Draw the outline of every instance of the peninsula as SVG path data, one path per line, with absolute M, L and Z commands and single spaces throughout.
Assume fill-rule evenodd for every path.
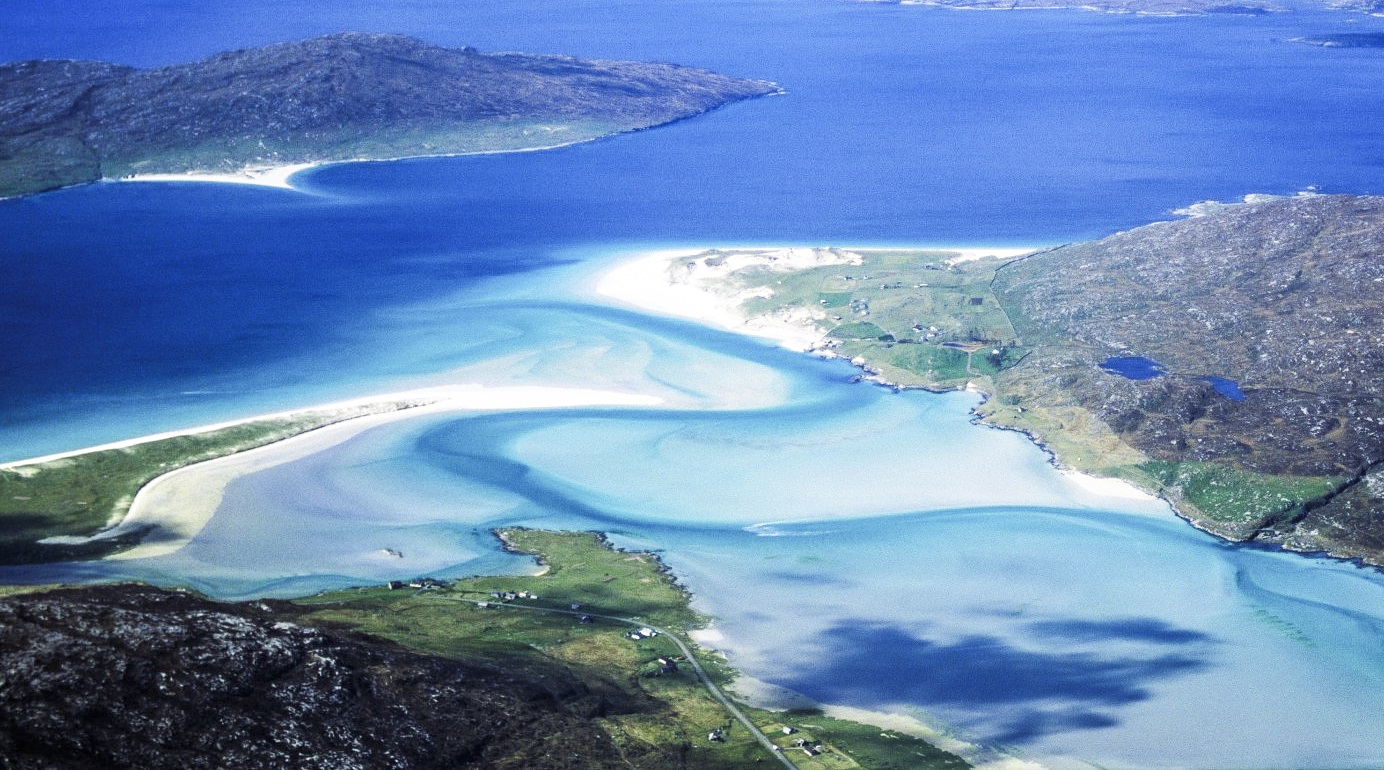
M 0 760 L 6 767 L 255 768 L 745 768 L 783 766 L 813 770 L 902 767 L 959 770 L 971 766 L 961 755 L 985 750 L 944 736 L 921 736 L 832 717 L 821 710 L 772 711 L 736 704 L 721 691 L 735 677 L 723 658 L 682 638 L 706 623 L 655 555 L 617 550 L 598 534 L 511 529 L 497 533 L 508 550 L 539 558 L 539 574 L 479 577 L 445 582 L 427 578 L 329 593 L 291 602 L 214 603 L 187 591 L 123 585 L 23 591 L 0 599 Z
M 648 406 L 660 403 L 656 397 L 600 390 L 535 386 L 486 387 L 475 384 L 433 387 L 386 394 L 177 431 L 0 465 L 0 565 L 106 558 L 118 554 L 123 558 L 141 558 L 175 551 L 201 530 L 219 505 L 222 489 L 234 476 L 338 443 L 376 424 L 438 412 L 558 408 L 576 406 Z M 290 453 L 264 459 L 256 449 L 281 448 L 294 444 Z
M 881 382 L 907 387 L 978 390 L 989 396 L 977 412 L 988 424 L 1024 431 L 1043 444 L 1066 466 L 1098 476 L 1122 479 L 1165 497 L 1190 523 L 1226 539 L 1268 543 L 1384 564 L 1384 263 L 1384 197 L 1308 195 L 1240 204 L 1201 204 L 1183 220 L 1157 223 L 1095 241 L 1014 256 L 975 259 L 947 250 L 716 250 L 670 258 L 665 255 L 610 276 L 601 290 L 653 309 L 670 295 L 631 287 L 654 282 L 704 296 L 702 304 L 682 304 L 683 313 L 852 360 Z
M 667 64 L 612 61 L 442 48 L 405 36 L 347 33 L 309 40 L 223 53 L 195 63 L 144 69 L 90 61 L 42 60 L 0 64 L 0 198 L 100 180 L 168 173 L 232 173 L 323 162 L 542 149 L 642 129 L 697 115 L 734 101 L 779 92 L 777 85 Z

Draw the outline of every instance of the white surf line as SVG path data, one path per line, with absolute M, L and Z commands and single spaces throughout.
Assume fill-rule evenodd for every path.
M 295 460 L 339 444 L 371 428 L 391 422 L 431 414 L 468 411 L 509 411 L 601 406 L 655 406 L 664 403 L 659 397 L 624 392 L 542 386 L 487 387 L 475 385 L 439 387 L 394 393 L 343 403 L 351 405 L 396 403 L 414 401 L 418 404 L 346 419 L 263 446 L 190 465 L 156 477 L 139 490 L 122 520 L 112 527 L 88 537 L 51 537 L 41 543 L 79 544 L 149 530 L 149 536 L 137 546 L 107 558 L 136 559 L 169 554 L 181 548 L 201 531 L 219 507 L 226 485 L 243 475 Z M 277 417 L 330 412 L 337 404 L 237 421 L 221 426 L 242 424 Z M 132 446 L 158 437 L 145 437 L 104 447 Z M 159 435 L 186 435 L 215 427 Z M 83 452 L 64 453 L 67 458 Z

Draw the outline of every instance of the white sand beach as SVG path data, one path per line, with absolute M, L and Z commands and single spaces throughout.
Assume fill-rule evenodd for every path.
M 746 300 L 764 294 L 739 289 L 732 277 L 738 271 L 752 267 L 789 271 L 836 264 L 845 265 L 860 264 L 861 257 L 850 250 L 788 247 L 715 250 L 675 250 L 651 252 L 619 265 L 599 278 L 595 291 L 601 295 L 653 313 L 690 319 L 735 332 L 772 340 L 787 348 L 802 351 L 811 350 L 821 342 L 824 331 L 817 326 L 826 316 L 816 309 L 782 313 L 752 319 L 740 308 Z
M 341 443 L 366 430 L 389 422 L 448 412 L 546 409 L 585 406 L 653 406 L 663 403 L 660 398 L 638 394 L 598 390 L 537 386 L 486 387 L 479 385 L 452 385 L 393 393 L 162 434 L 14 463 L 6 467 L 20 467 L 104 449 L 115 449 L 179 435 L 189 435 L 240 424 L 307 414 L 360 411 L 362 407 L 378 406 L 382 410 L 319 428 L 272 444 L 178 469 L 156 478 L 139 491 L 124 518 L 113 527 L 88 538 L 52 538 L 45 542 L 77 543 L 114 537 L 145 527 L 154 528 L 139 546 L 108 558 L 139 559 L 171 553 L 182 547 L 204 527 L 218 509 L 226 485 L 241 475 L 288 462 Z
M 947 252 L 952 252 L 957 255 L 945 261 L 950 264 L 954 264 L 986 258 L 999 258 L 1004 259 L 1023 256 L 1052 247 L 1049 246 L 955 247 L 953 246 L 941 246 L 937 247 L 920 247 L 920 250 Z
M 388 162 L 418 158 L 438 158 L 545 151 L 583 143 L 594 139 L 585 137 L 576 139 L 529 147 L 453 153 L 442 153 L 381 158 L 356 158 L 274 166 L 249 167 L 229 172 L 191 172 L 135 174 L 128 176 L 103 180 L 114 182 L 193 182 L 249 185 L 301 191 L 291 183 L 291 177 L 303 171 L 321 166 L 348 163 Z
M 234 172 L 220 173 L 198 172 L 138 174 L 111 180 L 121 182 L 195 182 L 240 184 L 293 190 L 297 189 L 290 182 L 291 177 L 300 172 L 324 164 L 318 163 L 306 163 L 302 164 L 256 168 L 248 168 Z
M 771 340 L 789 349 L 804 351 L 821 350 L 828 321 L 826 313 L 814 308 L 795 309 L 752 318 L 741 307 L 750 298 L 767 296 L 763 290 L 742 290 L 732 276 L 743 269 L 758 268 L 786 272 L 830 265 L 860 265 L 863 259 L 857 249 L 796 247 L 740 247 L 715 249 L 664 250 L 646 253 L 620 264 L 600 277 L 594 289 L 598 294 L 653 313 L 691 319 L 723 329 Z M 1031 253 L 1043 247 L 925 246 L 908 248 L 954 254 L 948 261 L 954 263 L 990 257 L 1012 257 Z
M 1070 482 L 1085 492 L 1096 495 L 1129 500 L 1154 501 L 1157 497 L 1139 488 L 1130 482 L 1120 479 L 1094 476 L 1070 469 L 1064 469 L 1061 474 Z

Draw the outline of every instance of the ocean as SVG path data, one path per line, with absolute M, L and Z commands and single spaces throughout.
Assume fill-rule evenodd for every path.
M 1262 193 L 1379 191 L 1380 51 L 1293 45 L 1293 36 L 1378 29 L 1382 20 L 1312 11 L 1250 17 L 1146 18 L 1077 12 L 977 13 L 828 0 L 620 2 L 227 2 L 193 11 L 157 2 L 88 3 L 19 1 L 0 20 L 0 58 L 97 58 L 144 66 L 186 61 L 221 50 L 347 30 L 409 33 L 441 45 L 670 61 L 779 82 L 787 92 L 656 129 L 547 152 L 328 166 L 295 177 L 299 191 L 188 183 L 103 183 L 0 203 L 0 335 L 0 461 L 335 400 L 447 382 L 598 388 L 659 395 L 666 405 L 421 417 L 370 430 L 327 450 L 236 479 L 207 528 L 182 551 L 154 559 L 0 571 L 9 580 L 136 578 L 193 586 L 218 597 L 285 596 L 398 577 L 524 570 L 527 564 L 497 550 L 488 530 L 506 524 L 603 530 L 624 546 L 657 549 L 715 622 L 716 644 L 746 676 L 820 702 L 904 714 L 1054 767 L 1380 767 L 1384 753 L 1384 577 L 1347 563 L 1225 544 L 1187 527 L 1159 502 L 1094 495 L 1055 471 L 1045 453 L 1022 436 L 972 425 L 973 394 L 900 393 L 855 380 L 856 370 L 738 336 L 613 305 L 590 290 L 603 270 L 644 250 L 722 245 L 1048 245 L 1087 239 L 1159 219 L 1192 202 Z

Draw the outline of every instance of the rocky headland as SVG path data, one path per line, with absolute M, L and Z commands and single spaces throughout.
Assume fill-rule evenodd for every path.
M 775 712 L 734 704 L 722 690 L 734 674 L 720 657 L 679 638 L 706 623 L 655 554 L 617 550 L 599 533 L 510 529 L 496 533 L 506 550 L 537 557 L 535 574 L 480 576 L 451 581 L 422 578 L 347 589 L 287 601 L 213 602 L 188 591 L 129 585 L 20 589 L 0 593 L 0 769 L 19 770 L 96 768 L 375 769 L 469 768 L 543 770 L 597 770 L 603 768 L 748 770 L 773 764 L 774 757 L 809 746 L 822 767 L 899 767 L 959 770 L 970 763 L 910 733 L 832 718 L 819 711 Z M 930 737 L 964 753 L 988 751 L 924 730 Z
M 409 651 L 378 638 L 295 623 L 303 609 L 281 602 L 218 604 L 185 592 L 131 585 L 70 589 L 0 598 L 0 766 L 14 770 L 68 768 L 266 768 L 603 768 L 626 767 L 608 734 L 570 706 L 579 700 L 589 712 L 591 694 L 576 680 L 522 674 Z M 613 712 L 630 704 L 602 704 Z
M 1252 204 L 1212 207 L 1188 219 L 1149 225 L 1095 242 L 1062 247 L 1007 264 L 995 271 L 993 295 L 1008 310 L 1027 356 L 995 377 L 998 393 L 1049 414 L 1071 408 L 1093 416 L 1127 446 L 1146 458 L 1137 467 L 1197 525 L 1232 539 L 1264 540 L 1384 562 L 1384 504 L 1371 483 L 1384 453 L 1384 197 L 1306 196 Z M 1154 361 L 1163 373 L 1143 379 L 1126 377 L 1101 366 L 1113 357 Z
M 221 54 L 194 63 L 147 69 L 90 61 L 42 60 L 0 64 L 0 198 L 104 179 L 151 173 L 218 172 L 332 161 L 533 149 L 582 141 L 687 118 L 737 100 L 776 93 L 777 85 L 671 65 L 441 48 L 405 36 L 350 33 Z

